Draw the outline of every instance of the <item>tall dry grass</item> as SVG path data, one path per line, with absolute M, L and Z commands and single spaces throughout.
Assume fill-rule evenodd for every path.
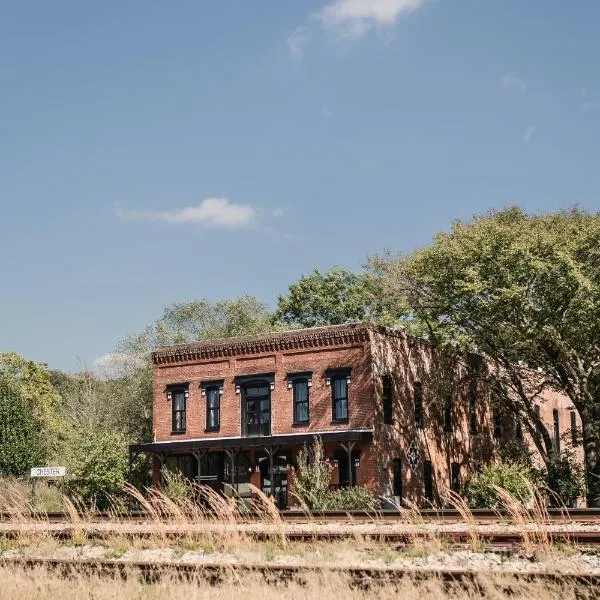
M 259 574 L 239 576 L 234 570 L 218 584 L 212 585 L 200 576 L 192 581 L 166 575 L 151 584 L 141 582 L 134 573 L 126 574 L 124 579 L 111 576 L 86 575 L 76 571 L 63 578 L 54 572 L 41 568 L 24 571 L 17 568 L 0 567 L 0 597 L 12 600 L 86 600 L 163 600 L 229 600 L 242 597 L 246 600 L 261 600 L 276 597 L 292 600 L 330 599 L 335 600 L 438 600 L 442 599 L 471 600 L 482 597 L 496 599 L 509 597 L 513 600 L 573 600 L 583 598 L 598 598 L 598 591 L 580 588 L 566 582 L 548 583 L 525 582 L 517 583 L 501 575 L 481 577 L 476 581 L 476 586 L 468 589 L 455 585 L 446 585 L 435 577 L 414 579 L 408 576 L 398 583 L 372 582 L 367 585 L 358 585 L 342 575 L 315 571 L 298 581 L 286 582 L 268 581 Z

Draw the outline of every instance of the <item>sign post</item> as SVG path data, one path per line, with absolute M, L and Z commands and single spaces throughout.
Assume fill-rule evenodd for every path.
M 66 476 L 66 467 L 59 466 L 55 467 L 45 466 L 43 467 L 35 467 L 31 468 L 30 475 L 32 482 L 32 506 L 35 506 L 35 492 L 36 482 L 38 478 L 45 478 L 51 480 L 58 479 Z

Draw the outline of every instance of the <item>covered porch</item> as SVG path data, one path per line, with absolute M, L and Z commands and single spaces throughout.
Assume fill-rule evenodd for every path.
M 250 496 L 250 483 L 268 496 L 273 497 L 278 508 L 287 508 L 290 500 L 290 491 L 293 487 L 293 475 L 296 452 L 304 445 L 309 445 L 318 437 L 323 442 L 327 458 L 333 462 L 335 472 L 333 486 L 351 487 L 357 484 L 357 469 L 360 464 L 360 456 L 367 450 L 373 437 L 372 429 L 351 430 L 250 437 L 209 438 L 134 444 L 129 447 L 130 464 L 140 454 L 152 455 L 153 460 L 152 483 L 160 488 L 163 468 L 177 469 L 191 480 L 201 485 L 208 485 L 216 491 L 229 495 L 235 494 L 242 498 Z

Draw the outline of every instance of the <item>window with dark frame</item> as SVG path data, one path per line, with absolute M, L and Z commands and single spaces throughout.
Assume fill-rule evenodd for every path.
M 514 431 L 515 439 L 518 441 L 523 441 L 524 437 L 523 432 L 523 425 L 521 417 L 518 414 L 514 416 Z
M 502 437 L 502 417 L 501 412 L 499 407 L 495 404 L 492 408 L 493 432 L 493 436 L 497 439 Z
M 172 406 L 172 433 L 184 433 L 186 430 L 186 398 L 188 394 L 188 388 L 186 384 L 185 386 L 173 386 L 168 388 L 168 396 L 170 397 Z
M 553 409 L 553 440 L 554 450 L 556 454 L 560 454 L 560 435 L 559 416 L 559 412 L 557 409 Z
M 308 378 L 294 379 L 292 383 L 293 397 L 293 414 L 294 424 L 309 424 L 309 393 Z
M 451 480 L 450 482 L 451 486 L 451 490 L 456 493 L 460 493 L 460 464 L 452 461 L 451 466 Z
M 469 431 L 471 435 L 477 435 L 478 431 L 477 412 L 477 382 L 473 379 L 469 382 L 468 395 L 469 426 Z
M 450 433 L 453 429 L 453 422 L 452 418 L 453 406 L 453 395 L 451 391 L 448 391 L 444 397 L 444 403 L 443 407 L 444 411 L 444 432 Z
M 575 409 L 570 411 L 571 435 L 571 442 L 573 447 L 579 446 L 579 437 L 577 425 L 577 419 Z
M 331 377 L 332 403 L 332 420 L 335 422 L 339 422 L 343 423 L 348 421 L 348 388 L 347 375 L 337 375 Z
M 415 382 L 414 387 L 414 408 L 415 424 L 417 428 L 424 428 L 423 401 L 423 395 L 422 384 L 419 382 Z
M 401 499 L 402 499 L 403 490 L 402 483 L 402 458 L 394 458 L 392 464 L 392 475 L 393 495 Z
M 432 504 L 434 500 L 433 485 L 433 469 L 431 461 L 424 461 L 424 496 L 428 503 Z
M 383 415 L 383 420 L 385 424 L 393 424 L 393 402 L 392 385 L 392 381 L 391 376 L 387 375 L 382 377 L 382 393 Z
M 220 398 L 221 394 L 219 385 L 210 385 L 205 388 L 206 400 L 206 431 L 218 431 L 220 428 Z

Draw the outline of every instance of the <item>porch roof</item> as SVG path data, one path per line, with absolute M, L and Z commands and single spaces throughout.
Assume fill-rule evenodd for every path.
M 323 442 L 371 441 L 373 437 L 373 429 L 353 429 L 349 430 L 305 432 L 289 434 L 251 437 L 232 437 L 192 439 L 134 444 L 129 446 L 130 453 L 151 453 L 155 454 L 185 451 L 220 449 L 265 447 L 265 446 L 298 445 L 312 442 L 316 436 Z

